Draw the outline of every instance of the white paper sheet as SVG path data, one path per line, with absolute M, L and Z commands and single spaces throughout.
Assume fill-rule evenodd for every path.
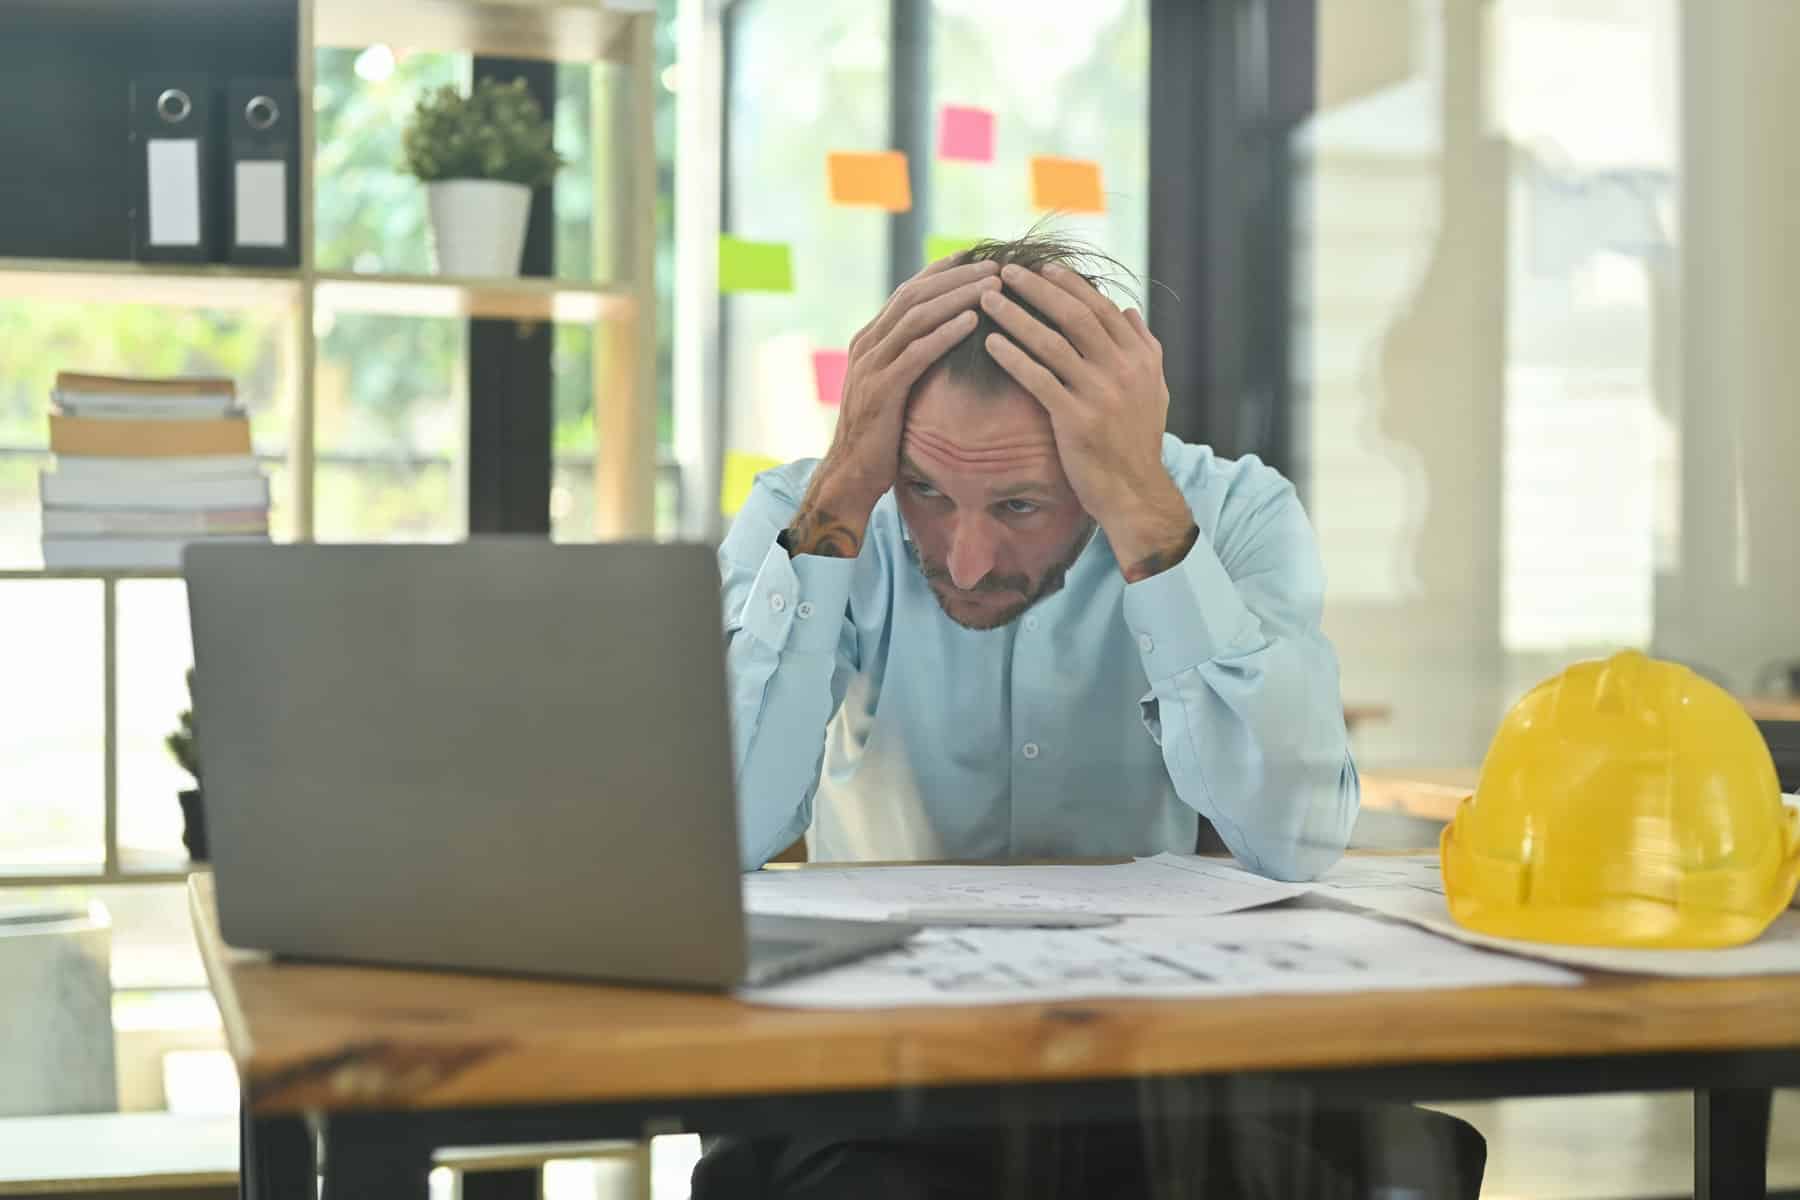
M 1394 923 L 1327 909 L 1287 908 L 1198 918 L 1136 917 L 1100 930 L 926 930 L 905 948 L 775 986 L 740 991 L 745 1000 L 776 1006 L 847 1009 L 1038 1002 L 1084 998 L 1185 997 L 1579 983 L 1579 975 L 1522 959 L 1473 950 Z
M 1431 893 L 1441 898 L 1444 893 L 1439 857 L 1435 852 L 1412 855 L 1354 855 L 1343 858 L 1319 879 L 1307 886 L 1310 893 L 1355 901 L 1357 894 L 1370 889 L 1390 888 Z
M 886 920 L 916 909 L 989 908 L 1043 912 L 1099 913 L 1126 916 L 1201 916 L 1254 908 L 1305 894 L 1305 886 L 1268 880 L 1221 861 L 1165 854 L 1125 864 L 1074 866 L 954 866 L 812 867 L 751 873 L 744 878 L 745 909 L 753 913 Z
M 1800 973 L 1800 911 L 1786 909 L 1756 941 L 1744 946 L 1713 950 L 1643 950 L 1562 945 L 1492 937 L 1464 929 L 1449 916 L 1443 895 L 1414 887 L 1374 887 L 1359 889 L 1321 890 L 1320 894 L 1407 922 L 1466 944 L 1584 968 L 1677 977 L 1718 977 Z

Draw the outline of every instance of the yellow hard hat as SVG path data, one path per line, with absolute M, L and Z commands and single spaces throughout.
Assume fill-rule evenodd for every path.
M 1506 716 L 1488 751 L 1475 794 L 1465 799 L 1439 842 L 1442 873 L 1451 915 L 1465 928 L 1496 936 L 1560 943 L 1640 947 L 1723 947 L 1752 941 L 1787 907 L 1800 880 L 1800 815 L 1783 806 L 1770 752 L 1754 723 L 1730 694 L 1684 667 L 1626 651 L 1603 661 L 1580 662 L 1534 688 Z

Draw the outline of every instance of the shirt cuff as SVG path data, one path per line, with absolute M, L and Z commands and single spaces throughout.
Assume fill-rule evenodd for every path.
M 779 651 L 822 653 L 836 652 L 857 560 L 813 555 L 791 556 L 784 547 L 772 543 L 762 562 L 739 616 L 739 626 L 759 641 Z
M 1212 546 L 1202 537 L 1180 563 L 1152 577 L 1126 586 L 1124 594 L 1124 618 L 1135 638 L 1148 679 L 1154 684 L 1210 660 L 1236 644 L 1253 640 L 1258 621 L 1244 603 Z

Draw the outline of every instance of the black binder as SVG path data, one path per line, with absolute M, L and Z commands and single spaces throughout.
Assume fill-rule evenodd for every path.
M 214 250 L 213 210 L 214 108 L 208 78 L 202 75 L 158 75 L 133 79 L 131 86 L 131 150 L 136 183 L 133 218 L 133 257 L 143 260 L 204 262 L 212 259 Z
M 294 80 L 245 78 L 229 80 L 225 93 L 225 123 L 228 158 L 226 188 L 229 201 L 225 233 L 228 259 L 239 263 L 288 266 L 299 263 L 299 111 Z

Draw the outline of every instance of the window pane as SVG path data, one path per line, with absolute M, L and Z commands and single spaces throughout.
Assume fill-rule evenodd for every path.
M 1030 158 L 1047 155 L 1098 161 L 1107 205 L 1105 214 L 1057 216 L 1054 227 L 1099 247 L 1142 278 L 1147 256 L 1149 19 L 1147 0 L 1041 0 L 1028 6 L 980 5 L 934 0 L 931 18 L 931 111 L 933 119 L 944 104 L 990 109 L 995 119 L 995 154 L 991 164 L 940 160 L 931 146 L 929 221 L 933 232 L 952 237 L 1014 237 L 1026 231 L 1043 215 L 1030 204 Z
M 93 581 L 0 581 L 0 748 L 0 870 L 22 866 L 36 869 L 90 866 L 103 862 L 104 784 L 103 764 L 102 585 Z
M 185 674 L 193 660 L 184 584 L 179 581 L 121 581 L 117 586 L 118 654 L 117 714 L 119 735 L 118 782 L 120 853 L 126 867 L 140 867 L 185 857 L 178 794 L 197 785 L 178 764 L 164 742 L 189 702 Z
M 319 541 L 441 541 L 461 538 L 465 530 L 466 428 L 466 325 L 463 321 L 331 313 L 318 312 L 319 360 L 315 377 L 316 435 L 315 530 Z
M 742 238 L 791 244 L 795 290 L 790 294 L 725 295 L 727 410 L 723 444 L 727 449 L 785 458 L 820 454 L 828 444 L 836 413 L 816 403 L 811 358 L 813 349 L 843 348 L 888 295 L 888 215 L 882 211 L 834 206 L 827 201 L 826 152 L 833 150 L 881 150 L 889 145 L 888 4 L 883 0 L 820 4 L 797 0 L 746 0 L 727 11 L 732 68 L 729 74 L 726 231 Z
M 38 474 L 55 463 L 48 453 L 48 419 L 55 374 L 60 370 L 142 375 L 222 375 L 236 380 L 240 399 L 250 412 L 254 445 L 266 468 L 284 465 L 292 410 L 291 364 L 286 362 L 282 342 L 292 320 L 279 312 L 164 309 L 148 306 L 0 298 L 0 443 L 0 567 L 35 567 L 41 565 Z M 270 520 L 276 537 L 292 536 L 285 469 L 271 471 L 274 505 Z

